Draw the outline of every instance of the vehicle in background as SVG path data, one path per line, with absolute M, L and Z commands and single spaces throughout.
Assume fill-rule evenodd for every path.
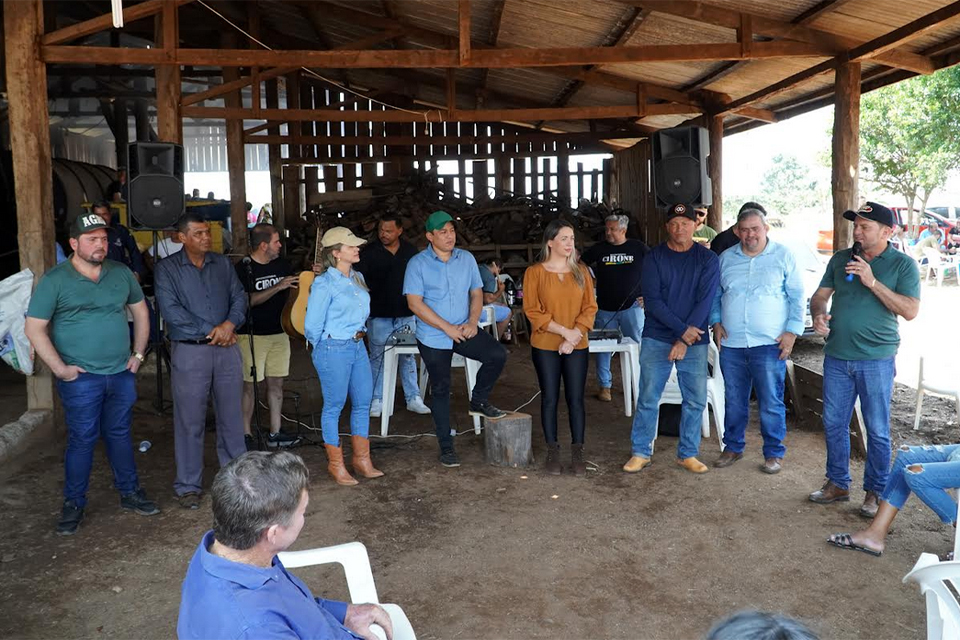
M 815 335 L 812 318 L 810 311 L 810 299 L 816 291 L 824 274 L 826 265 L 828 261 L 825 257 L 820 255 L 808 244 L 794 237 L 780 237 L 780 233 L 772 238 L 787 247 L 793 254 L 798 268 L 801 272 L 803 279 L 805 296 L 804 329 L 803 337 Z
M 951 233 L 956 233 L 954 230 L 960 223 L 956 218 L 952 220 L 929 209 L 920 216 L 917 236 L 930 227 L 936 224 L 943 232 L 944 243 Z M 833 229 L 825 229 L 818 232 L 817 251 L 823 254 L 833 254 Z M 905 226 L 908 219 L 908 211 L 906 207 L 891 207 L 895 215 L 899 226 Z
M 960 216 L 960 206 L 929 206 L 926 210 L 930 212 L 935 213 L 943 217 L 952 221 L 957 221 Z

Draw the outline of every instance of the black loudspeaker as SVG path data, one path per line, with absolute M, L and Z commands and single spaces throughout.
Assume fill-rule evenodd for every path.
M 177 144 L 160 142 L 139 142 L 128 145 L 127 176 L 127 192 L 128 221 L 131 229 L 154 230 L 172 229 L 183 214 L 185 206 L 184 185 L 183 147 Z
M 709 154 L 709 134 L 705 128 L 688 126 L 657 131 L 653 137 L 653 165 L 655 196 L 658 207 L 667 208 L 676 204 L 685 204 L 693 206 L 712 204 L 712 185 L 707 173 L 707 161 Z

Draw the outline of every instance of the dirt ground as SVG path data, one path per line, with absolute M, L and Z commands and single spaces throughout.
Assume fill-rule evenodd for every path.
M 464 466 L 449 470 L 438 465 L 435 439 L 426 436 L 375 441 L 374 459 L 387 477 L 351 488 L 338 487 L 326 476 L 323 449 L 309 445 L 298 449 L 311 470 L 311 499 L 305 527 L 295 547 L 300 549 L 358 540 L 367 545 L 381 600 L 401 603 L 422 639 L 577 638 L 701 638 L 716 619 L 745 608 L 780 611 L 805 621 L 825 638 L 921 638 L 924 633 L 924 607 L 917 586 L 900 583 L 922 551 L 944 553 L 952 547 L 950 532 L 923 506 L 911 500 L 898 520 L 882 559 L 829 548 L 825 536 L 864 525 L 855 512 L 862 494 L 857 486 L 851 503 L 824 507 L 807 502 L 806 495 L 822 483 L 824 450 L 821 433 L 790 430 L 785 470 L 775 477 L 760 473 L 760 437 L 752 427 L 745 459 L 730 468 L 696 476 L 674 466 L 675 438 L 660 438 L 652 467 L 633 477 L 619 471 L 629 453 L 630 419 L 625 418 L 617 379 L 613 404 L 588 400 L 587 456 L 595 467 L 586 478 L 544 476 L 540 471 L 544 453 L 537 400 L 526 409 L 533 415 L 536 466 L 528 470 L 499 469 L 484 463 L 482 439 L 469 432 L 456 438 Z M 172 497 L 173 466 L 172 418 L 152 413 L 153 377 L 142 375 L 134 428 L 134 440 L 151 439 L 153 448 L 137 457 L 143 485 L 164 510 L 152 519 L 121 512 L 101 448 L 97 453 L 85 522 L 76 536 L 62 539 L 52 533 L 61 502 L 62 441 L 35 451 L 0 484 L 0 638 L 174 638 L 182 576 L 201 536 L 212 525 L 207 498 L 198 512 L 179 509 Z M 502 407 L 513 409 L 535 393 L 536 383 L 527 346 L 515 347 L 492 399 Z M 912 391 L 898 388 L 893 438 L 943 440 L 952 408 L 931 403 L 919 437 L 912 432 Z M 305 422 L 321 407 L 320 393 L 306 353 L 297 349 L 288 389 L 300 391 Z M 346 582 L 337 570 L 316 568 L 297 571 L 320 596 L 346 598 Z M 391 425 L 391 435 L 413 436 L 432 431 L 430 420 L 399 409 Z M 454 410 L 460 431 L 470 429 L 461 371 L 454 370 Z M 821 345 L 815 340 L 805 342 L 797 359 L 816 362 Z M 213 436 L 207 438 L 207 487 L 217 469 Z M 702 457 L 709 462 L 720 453 L 715 433 L 702 443 Z M 854 461 L 853 477 L 860 478 L 863 465 Z M 596 390 L 592 372 L 587 391 Z

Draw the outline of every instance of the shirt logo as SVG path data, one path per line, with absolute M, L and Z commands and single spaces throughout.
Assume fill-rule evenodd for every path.
M 254 287 L 256 291 L 264 291 L 275 285 L 280 282 L 282 278 L 275 276 L 268 276 L 268 277 L 255 281 Z
M 611 254 L 602 258 L 603 264 L 608 266 L 630 264 L 634 263 L 634 256 L 630 254 L 620 253 L 615 254 Z

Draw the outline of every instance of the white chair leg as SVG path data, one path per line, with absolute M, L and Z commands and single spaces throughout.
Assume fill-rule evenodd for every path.
M 421 397 L 425 399 L 429 390 L 429 374 L 425 363 L 421 357 L 419 372 L 419 385 L 421 392 Z
M 960 392 L 958 392 L 955 397 L 956 397 L 956 401 L 958 418 L 958 423 L 960 423 Z
M 383 387 L 382 391 L 381 414 L 381 436 L 385 438 L 388 434 L 389 424 L 393 411 L 393 407 L 395 400 L 397 371 L 398 367 L 398 359 L 396 354 L 392 349 L 385 352 L 382 358 L 384 368 L 382 378 Z
M 917 398 L 915 414 L 915 421 L 913 429 L 916 430 L 919 428 L 923 399 L 924 390 L 920 386 L 917 391 Z
M 702 424 L 701 428 L 702 432 L 702 438 L 709 438 L 710 432 L 709 404 L 707 403 L 703 412 L 702 417 Z
M 479 362 L 466 358 L 464 367 L 467 389 L 468 401 L 472 399 L 472 391 L 476 383 L 477 374 L 479 369 Z M 481 420 L 479 416 L 472 416 L 473 420 L 475 435 L 481 435 Z
M 630 372 L 632 367 L 630 361 L 633 355 L 629 352 L 619 352 L 619 356 L 621 368 L 621 373 L 624 401 L 624 409 L 626 418 L 632 416 L 631 396 L 632 394 L 632 377 Z

